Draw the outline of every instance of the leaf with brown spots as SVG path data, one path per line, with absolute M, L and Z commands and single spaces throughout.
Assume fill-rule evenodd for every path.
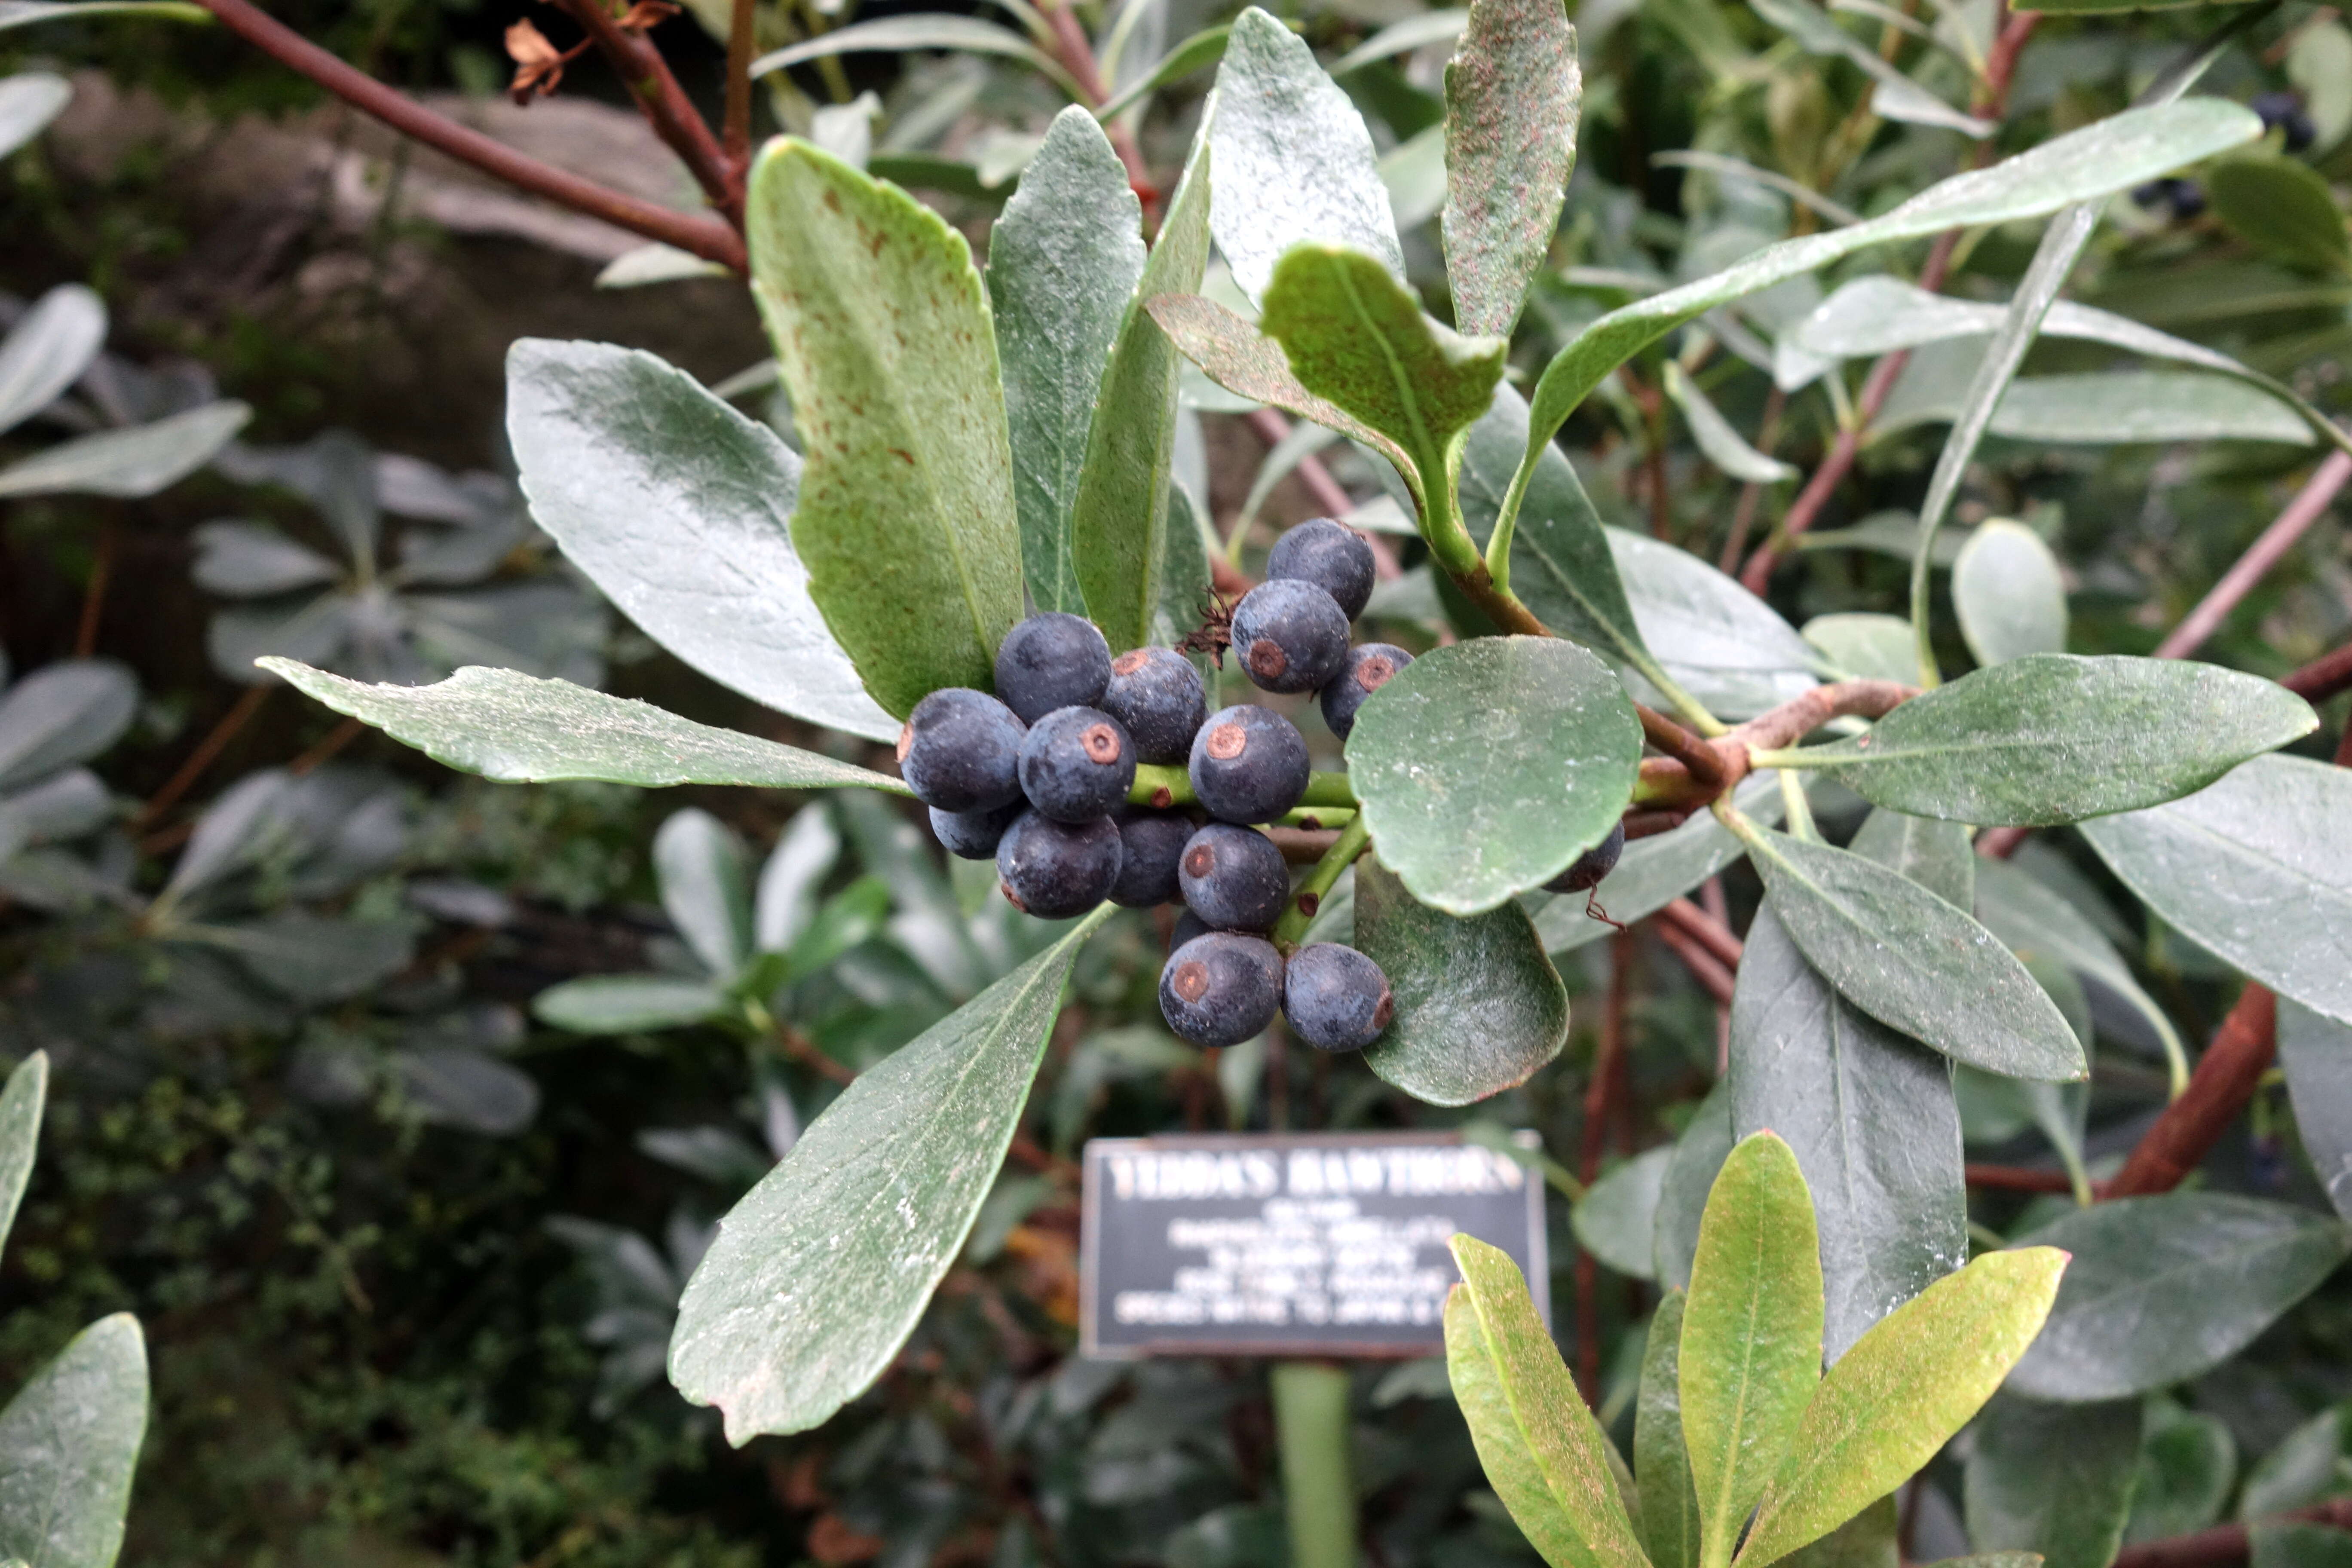
M 1507 335 L 1517 319 L 1527 289 L 1544 261 L 1562 209 L 1567 182 L 1573 169 L 1581 91 L 1576 36 L 1559 0 L 1474 0 L 1460 48 L 1445 70 L 1447 200 L 1440 220 L 1458 329 L 1466 334 Z

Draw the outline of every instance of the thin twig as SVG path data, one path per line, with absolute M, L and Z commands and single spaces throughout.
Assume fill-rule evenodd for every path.
M 1764 488 L 1762 483 L 1751 480 L 1744 485 L 1736 507 L 1732 525 L 1718 560 L 1719 570 L 1728 574 L 1736 571 L 1747 543 Z M 1769 458 L 1777 441 L 1787 396 L 1776 383 L 1768 393 L 1756 444 L 1757 450 Z
M 1745 946 L 1725 923 L 1686 898 L 1676 898 L 1660 909 L 1660 916 L 1706 948 L 1727 970 L 1736 970 L 1741 962 Z
M 2230 613 L 2325 512 L 2352 477 L 2352 454 L 2332 452 L 2315 470 L 2301 490 L 2155 650 L 2154 658 L 2186 658 L 2211 637 Z
M 2070 1176 L 2063 1171 L 1977 1163 L 1971 1163 L 1963 1167 L 1967 1185 L 1992 1190 L 2039 1193 L 2070 1193 L 2073 1189 Z
M 520 189 L 741 272 L 748 263 L 742 237 L 719 218 L 678 212 L 606 187 L 528 156 L 490 137 L 437 113 L 359 71 L 243 0 L 199 0 L 225 26 L 280 62 L 399 132 Z
M 656 47 L 642 34 L 624 28 L 600 0 L 553 0 L 589 34 L 638 105 L 653 130 L 688 168 L 709 201 L 739 231 L 742 226 L 741 187 L 731 164 L 704 118 L 686 94 Z
M 1735 994 L 1736 975 L 1683 927 L 1663 919 L 1652 928 L 1661 942 L 1672 951 L 1720 1008 L 1729 1006 Z
M 1617 1095 L 1621 1092 L 1627 1046 L 1633 941 L 1629 932 L 1612 937 L 1610 981 L 1602 1023 L 1583 1109 L 1578 1176 L 1588 1190 L 1598 1180 Z M 1600 1400 L 1601 1335 L 1599 1310 L 1597 1261 L 1587 1249 L 1580 1248 L 1575 1271 L 1577 1318 L 1576 1344 L 1579 1384 L 1588 1405 L 1598 1410 Z
M 723 149 L 739 204 L 751 159 L 753 85 L 749 68 L 756 47 L 755 21 L 756 0 L 733 0 L 726 66 Z
M 249 686 L 161 789 L 146 804 L 131 826 L 133 834 L 143 831 L 178 802 L 239 731 L 252 719 L 275 688 L 273 683 Z
M 75 658 L 89 658 L 95 651 L 99 627 L 120 544 L 120 520 L 110 516 L 102 524 L 91 572 L 86 589 L 75 642 Z
M 2321 1504 L 2271 1520 L 2220 1525 L 2190 1534 L 2145 1542 L 2124 1549 L 2114 1560 L 2112 1568 L 2231 1568 L 2251 1561 L 2251 1529 L 2272 1523 L 2308 1523 L 2352 1531 L 2352 1498 Z
M 1087 109 L 1098 109 L 1110 96 L 1091 44 L 1076 15 L 1064 0 L 1050 0 L 1044 9 L 1055 40 L 1055 54 L 1086 96 Z M 1159 193 L 1152 182 L 1133 131 L 1118 117 L 1105 128 L 1129 177 L 1130 186 L 1147 210 L 1156 205 Z
M 1736 786 L 1753 770 L 1753 752 L 1780 751 L 1837 717 L 1881 718 L 1902 702 L 1918 695 L 1919 689 L 1891 681 L 1872 679 L 1835 682 L 1817 687 L 1701 744 L 1720 773 L 1713 781 L 1697 776 L 1684 760 L 1671 757 L 1643 760 L 1634 799 L 1643 807 L 1693 807 L 1705 805 Z M 1650 718 L 1643 710 L 1645 731 Z

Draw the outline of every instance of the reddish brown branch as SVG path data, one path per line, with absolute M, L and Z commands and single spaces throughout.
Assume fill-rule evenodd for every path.
M 1055 53 L 1086 97 L 1087 108 L 1098 109 L 1110 96 L 1090 43 L 1079 21 L 1064 0 L 1054 0 L 1044 8 L 1055 40 Z M 1105 128 L 1129 177 L 1130 186 L 1148 210 L 1157 202 L 1159 192 L 1149 177 L 1148 169 L 1131 129 L 1116 120 Z
M 740 231 L 743 219 L 740 188 L 730 163 L 706 121 L 687 96 L 657 48 L 642 33 L 624 27 L 600 0 L 551 0 L 567 13 L 595 40 L 598 49 L 620 78 L 655 132 L 688 168 L 712 205 L 726 215 L 731 226 Z
M 1734 994 L 1737 976 L 1703 944 L 1682 927 L 1663 919 L 1652 927 L 1661 942 L 1671 950 L 1719 1006 L 1729 1006 Z
M 180 800 L 267 700 L 275 683 L 250 685 L 160 790 L 148 802 L 131 826 L 134 833 L 145 830 Z
M 533 158 L 434 111 L 359 71 L 243 0 L 199 0 L 226 27 L 280 62 L 399 132 L 524 191 L 740 271 L 748 265 L 744 243 L 735 229 L 718 218 L 682 213 L 613 190 Z
M 2157 648 L 2154 658 L 2186 658 L 2212 636 L 2231 612 L 2324 513 L 2352 477 L 2352 455 L 2338 449 L 2324 460 L 2293 500 Z
M 1660 910 L 1661 917 L 1703 946 L 1727 969 L 1736 971 L 1743 958 L 1744 945 L 1727 925 L 1687 898 L 1676 898 Z
M 1707 742 L 1671 719 L 1637 703 L 1636 710 L 1647 743 L 1680 764 L 1693 783 L 1717 793 L 1727 786 L 1729 764 Z
M 2251 1561 L 2250 1525 L 2232 1522 L 2186 1535 L 2145 1542 L 2126 1549 L 2115 1558 L 2112 1568 L 2230 1568 Z M 2352 1500 L 2338 1500 L 2255 1523 L 2254 1529 L 2263 1524 L 2308 1523 L 2352 1531 Z
M 1752 752 L 1784 750 L 1835 717 L 1881 718 L 1901 702 L 1917 695 L 1919 689 L 1887 680 L 1865 679 L 1822 685 L 1702 744 L 1720 768 L 1721 777 L 1713 783 L 1696 776 L 1685 763 L 1670 757 L 1643 760 L 1635 798 L 1643 807 L 1687 807 L 1704 805 L 1734 787 L 1752 771 Z M 1643 710 L 1646 731 L 1650 715 Z
M 2070 1178 L 2065 1172 L 1971 1163 L 1965 1166 L 1964 1173 L 1967 1185 L 1994 1190 L 2036 1193 L 2069 1193 L 2073 1190 Z
M 749 68 L 755 51 L 755 0 L 733 0 L 726 66 L 725 100 L 723 124 L 723 150 L 730 176 L 730 184 L 740 204 L 751 158 L 753 85 Z
M 2248 1106 L 2275 1055 L 2276 1003 L 2272 992 L 2258 983 L 2249 982 L 2193 1071 L 2186 1090 L 2163 1110 L 2129 1155 L 2122 1171 L 2101 1189 L 2103 1197 L 2124 1197 L 2169 1192 L 2202 1162 L 2237 1116 Z
M 1633 941 L 1623 932 L 1612 939 L 1610 983 L 1601 1032 L 1584 1103 L 1578 1173 L 1587 1190 L 1599 1179 L 1608 1132 L 1618 1097 L 1623 1092 Z M 1575 1266 L 1577 1375 L 1586 1403 L 1597 1410 L 1600 1400 L 1601 1335 L 1598 1294 L 1598 1264 L 1589 1250 L 1580 1248 Z
M 2352 687 L 2352 642 L 2290 673 L 2281 683 L 2297 695 L 2313 703 L 2324 701 Z

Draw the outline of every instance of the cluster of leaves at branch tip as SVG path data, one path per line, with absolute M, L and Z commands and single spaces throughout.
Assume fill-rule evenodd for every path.
M 1706 1199 L 1687 1290 L 1670 1290 L 1653 1322 L 1639 1397 L 1634 1471 L 1630 1474 L 1575 1387 L 1514 1264 L 1499 1250 L 1465 1236 L 1451 1244 L 1463 1276 L 1444 1313 L 1449 1373 L 1489 1480 L 1529 1541 L 1554 1568 L 1743 1564 L 1765 1568 L 1842 1528 L 1917 1471 L 1980 1409 L 2024 1353 L 2049 1314 L 2069 1259 L 2058 1247 L 2027 1247 L 1985 1254 L 1891 1311 L 1822 1373 L 1824 1299 L 1812 1199 L 1790 1147 L 1767 1131 L 1732 1147 Z

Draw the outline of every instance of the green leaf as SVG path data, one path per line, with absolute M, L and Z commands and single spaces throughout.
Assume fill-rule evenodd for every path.
M 1969 1542 L 1980 1550 L 2018 1550 L 2040 1553 L 2047 1568 L 2107 1568 L 2119 1547 L 2130 1510 L 2141 1446 L 2142 1411 L 2138 1399 L 2074 1405 L 2052 1405 L 2004 1394 L 1994 1396 L 1979 1419 L 1965 1472 L 1965 1511 Z
M 1900 1515 L 1893 1494 L 1881 1499 L 1825 1536 L 1785 1559 L 1794 1568 L 1900 1568 Z M 2002 1568 L 2040 1568 L 2039 1559 L 2022 1555 L 2017 1563 Z
M 2165 1400 L 2150 1401 L 2125 1539 L 2127 1544 L 2192 1533 L 2219 1521 L 2236 1479 L 2237 1450 L 2229 1426 L 2214 1415 L 2185 1412 Z M 2329 1469 L 2332 1477 L 2335 1455 L 2329 1454 Z
M 1728 1154 L 1711 1189 L 1700 1226 L 1683 1323 L 1678 1363 L 1682 1426 L 1700 1508 L 1705 1563 L 1729 1563 L 1739 1530 L 1781 1458 L 1822 1373 L 1824 1288 L 1811 1199 L 1795 1157 L 1784 1141 L 1766 1131 L 1743 1138 Z
M 1762 1568 L 1832 1531 L 1919 1469 L 1980 1408 L 2041 1329 L 2068 1261 L 2056 1248 L 2040 1247 L 1988 1254 L 1938 1280 L 1867 1332 L 1823 1378 L 1800 1423 L 1788 1457 L 1767 1488 L 1738 1563 L 1744 1568 Z
M 1075 99 L 1086 96 L 1061 64 L 1019 32 L 974 16 L 947 13 L 921 13 L 877 18 L 832 29 L 793 45 L 761 56 L 751 61 L 750 73 L 754 79 L 811 59 L 855 52 L 948 49 L 1021 59 L 1057 82 Z
M 2242 439 L 2308 446 L 2316 438 L 2308 419 L 2284 396 L 2242 379 L 2191 372 L 2118 371 L 2019 378 L 2007 384 L 1982 431 L 2012 439 L 2048 444 L 2102 445 Z M 1975 403 L 1976 381 L 1989 355 L 1941 344 L 1919 352 L 1888 399 L 1874 428 L 1883 435 L 1916 424 L 1950 422 L 1965 427 Z
M 1969 651 L 1981 666 L 1992 666 L 2030 655 L 2063 653 L 2069 619 L 2062 568 L 2048 545 L 2033 531 L 2008 520 L 1993 519 L 1972 530 L 1954 563 L 1950 592 Z
M 1445 9 L 1422 13 L 1388 25 L 1330 63 L 1329 74 L 1336 79 L 1367 64 L 1415 51 L 1435 43 L 1453 41 L 1460 37 L 1470 23 L 1471 14 L 1467 10 Z
M 599 1036 L 645 1032 L 688 1026 L 709 1020 L 727 1007 L 727 997 L 715 982 L 635 974 L 586 976 L 564 982 L 540 993 L 532 1001 L 532 1014 L 547 1025 L 579 1034 Z
M 1672 1146 L 1660 1146 L 1621 1163 L 1596 1181 L 1571 1210 L 1571 1228 L 1579 1245 L 1609 1268 L 1633 1279 L 1654 1279 L 1654 1215 L 1661 1187 L 1673 1153 Z
M 1717 1080 L 1677 1141 L 1662 1185 L 1654 1220 L 1656 1278 L 1663 1286 L 1687 1289 L 1705 1207 L 1716 1177 L 1734 1144 L 1732 1084 L 1727 1077 Z
M 2053 1080 L 2080 1079 L 2086 1071 L 2081 1047 L 2065 1020 L 2021 963 L 1970 916 L 1902 876 L 1859 855 L 1762 830 L 1750 828 L 1749 846 L 1776 911 L 1807 961 L 1846 999 L 1881 1023 L 1959 1061 L 2004 1075 Z
M 1170 527 L 1169 492 L 1177 425 L 1181 339 L 1167 331 L 1155 308 L 1175 300 L 1193 299 L 1207 262 L 1212 174 L 1206 142 L 1198 141 L 1118 328 L 1087 435 L 1085 461 L 1072 506 L 1071 531 L 1074 571 L 1089 612 L 1117 651 L 1149 644 L 1162 600 Z
M 1139 203 L 1107 134 L 1086 110 L 1074 104 L 1058 114 L 990 235 L 987 282 L 1003 369 L 1005 404 L 1026 582 L 1037 610 L 1086 613 L 1072 555 L 1071 529 L 1098 389 L 1145 263 Z
M 2254 759 L 2196 795 L 2153 809 L 2087 822 L 2081 830 L 2112 871 L 2171 927 L 2270 987 L 2340 1023 L 2352 1024 L 2352 772 L 2305 760 L 2274 755 Z
M 1403 669 L 1363 708 L 1347 748 L 1350 780 L 1380 857 L 1421 902 L 1457 916 L 1479 914 L 1560 873 L 1609 834 L 1630 800 L 1642 753 L 1642 729 L 1615 676 L 1594 654 L 1559 638 L 1511 637 L 1476 638 L 1428 652 Z
M 1414 474 L 1412 459 L 1401 446 L 1328 399 L 1309 392 L 1293 374 L 1283 346 L 1224 307 L 1198 295 L 1176 294 L 1146 300 L 1147 311 L 1181 352 L 1219 385 L 1255 403 L 1275 405 L 1376 448 L 1403 475 Z
M 1581 92 L 1576 36 L 1559 0 L 1473 0 L 1463 41 L 1445 70 L 1445 156 L 1447 199 L 1440 224 L 1457 328 L 1467 334 L 1509 335 L 1529 285 L 1547 259 L 1573 168 Z
M 1232 30 L 1228 25 L 1219 25 L 1193 33 L 1167 52 L 1149 71 L 1092 111 L 1098 121 L 1107 122 L 1161 89 L 1223 58 Z
M 1510 552 L 1513 589 L 1547 626 L 1622 662 L 1647 668 L 1655 663 L 1643 643 L 1601 520 L 1565 453 L 1547 442 L 1522 503 Z M 1461 452 L 1457 496 L 1465 526 L 1482 550 L 1487 543 L 1528 439 L 1528 406 L 1522 395 L 1506 382 L 1496 386 L 1490 409 L 1470 428 Z
M 108 312 L 96 292 L 79 284 L 65 284 L 47 290 L 19 318 L 0 341 L 0 431 L 7 430 L 40 411 L 74 384 L 102 348 L 108 328 Z
M 2344 1463 L 2347 1451 L 2347 1407 L 2339 1403 L 2294 1427 L 2252 1467 L 2236 1506 L 2236 1518 L 2249 1521 L 2312 1506 L 2343 1491 L 2346 1479 Z
M 1686 1300 L 1684 1290 L 1669 1288 L 1663 1295 L 1650 1322 L 1644 1348 L 1636 1406 L 1634 1449 L 1642 1533 L 1650 1563 L 1656 1568 L 1697 1568 L 1701 1559 L 1702 1520 L 1682 1425 L 1678 1356 Z
M 1804 763 L 1876 804 L 1916 815 L 1981 825 L 2057 825 L 2157 805 L 2200 791 L 2245 760 L 2290 742 L 2317 727 L 2309 705 L 2279 685 L 2244 673 L 2189 661 L 2035 654 L 1981 669 L 1897 707 L 1864 735 L 1804 751 Z
M 2352 1215 L 2352 1028 L 2283 997 L 2278 1002 L 2276 1026 L 2278 1054 L 2292 1101 L 2297 1138 L 2330 1202 L 2340 1215 Z M 5 1119 L 5 1106 L 0 1104 L 0 1119 Z
M 2042 1337 L 2011 1377 L 2011 1390 L 2032 1398 L 2084 1403 L 2128 1397 L 2193 1378 L 2234 1355 L 2275 1319 L 2316 1287 L 2352 1248 L 2343 1225 L 2287 1205 L 2200 1191 L 2113 1201 L 2072 1213 L 2032 1234 L 2032 1244 L 2067 1249 L 2075 1258 Z
M 1873 810 L 1850 843 L 1851 852 L 1869 858 L 1916 882 L 1958 909 L 1973 910 L 1977 859 L 1967 828 L 1959 824 L 1914 816 L 1883 807 Z
M 692 722 L 646 703 L 509 671 L 467 666 L 435 686 L 413 687 L 355 681 L 282 658 L 268 658 L 259 665 L 334 710 L 357 718 L 449 766 L 508 783 L 580 779 L 656 786 L 692 783 L 788 788 L 861 787 L 907 794 L 898 780 L 797 748 Z
M 2326 179 L 2296 159 L 2273 154 L 2250 154 L 2216 163 L 2203 174 L 2203 184 L 2215 215 L 2222 225 L 2265 256 L 2293 267 L 2322 272 L 2352 270 L 2352 238 Z
M 1303 243 L 1282 254 L 1264 293 L 1263 330 L 1283 345 L 1293 375 L 1310 395 L 1328 400 L 1386 437 L 1409 456 L 1426 533 L 1452 517 L 1452 483 L 1464 435 L 1489 409 L 1509 346 L 1504 338 L 1462 336 L 1423 314 L 1418 300 L 1372 255 L 1336 246 Z
M 62 112 L 73 95 L 70 84 L 65 78 L 49 72 L 27 71 L 0 79 L 0 156 L 5 156 L 33 139 Z
M 809 574 L 810 593 L 871 693 L 886 710 L 903 717 L 929 691 L 951 685 L 990 689 L 996 643 L 1024 614 L 1020 550 L 997 352 L 982 285 L 962 237 L 911 197 L 809 144 L 785 138 L 761 153 L 751 176 L 747 226 L 755 298 L 765 319 L 807 456 L 790 537 Z
M 1979 140 L 1992 133 L 1994 124 L 1954 109 L 1901 71 L 1894 63 L 1843 29 L 1832 18 L 1806 0 L 1748 0 L 1754 11 L 1788 34 L 1810 54 L 1847 59 L 1874 79 L 1876 85 L 1871 100 L 1871 110 L 1884 118 L 1957 131 Z
M 651 857 L 663 907 L 688 948 L 715 978 L 731 979 L 753 953 L 747 851 L 739 834 L 707 812 L 691 806 L 667 816 L 655 836 Z
M 2264 1522 L 2252 1525 L 2248 1531 L 2250 1568 L 2352 1568 L 2352 1537 L 2330 1524 L 2290 1522 Z
M 764 426 L 743 416 L 689 376 L 650 354 L 614 345 L 526 338 L 509 351 L 507 432 L 533 517 L 606 597 L 663 647 L 710 679 L 780 711 L 869 739 L 894 741 L 899 725 L 868 694 L 810 595 L 809 577 L 788 531 L 802 478 L 802 458 Z
M 83 1330 L 0 1411 L 0 1555 L 17 1557 L 37 1568 L 111 1568 L 120 1550 L 135 1465 L 147 1425 L 149 1382 L 143 1338 L 138 1321 L 126 1311 L 102 1319 Z
M 1370 856 L 1356 862 L 1355 945 L 1381 967 L 1391 986 L 1395 1015 L 1386 1032 L 1365 1054 L 1366 1062 L 1379 1077 L 1431 1104 L 1464 1105 L 1522 1083 L 1558 1055 L 1567 1040 L 1568 994 L 1523 910 L 1511 902 L 1463 920 L 1416 902 L 1394 873 Z
M 290 908 L 257 920 L 229 926 L 187 928 L 187 934 L 230 952 L 244 968 L 280 994 L 313 1005 L 351 998 L 408 967 L 415 959 L 415 932 L 406 923 L 353 918 L 321 917 Z
M 1664 390 L 1685 416 L 1694 440 L 1709 461 L 1729 477 L 1748 483 L 1774 484 L 1797 478 L 1799 472 L 1792 465 L 1769 458 L 1748 444 L 1713 405 L 1678 361 L 1668 360 L 1664 368 Z
M 1322 71 L 1307 44 L 1265 11 L 1252 5 L 1233 22 L 1204 132 L 1216 178 L 1210 221 L 1218 248 L 1231 265 L 1234 280 L 1253 301 L 1264 295 L 1284 254 L 1303 241 L 1346 246 L 1366 252 L 1393 276 L 1404 273 L 1401 247 L 1370 134 L 1348 96 Z
M 1784 619 L 1740 584 L 1688 552 L 1624 529 L 1609 528 L 1605 535 L 1643 639 L 1648 647 L 1668 650 L 1659 656 L 1664 673 L 1711 711 L 1722 718 L 1747 718 L 1767 710 L 1817 686 L 1813 653 Z
M 145 498 L 172 486 L 212 458 L 251 418 L 252 409 L 242 402 L 223 399 L 144 425 L 94 433 L 41 451 L 0 469 L 0 498 L 56 494 L 82 494 L 130 499 Z
M 40 22 L 105 15 L 141 16 L 194 23 L 208 23 L 214 20 L 211 13 L 200 5 L 178 0 L 0 0 L 0 31 Z
M 1028 1094 L 1078 948 L 1110 910 L 1107 905 L 1052 946 L 855 1080 L 807 1130 L 782 1162 L 730 1211 L 684 1291 L 670 1348 L 670 1377 L 690 1403 L 719 1406 L 730 1443 L 815 1427 L 866 1388 L 895 1358 L 958 1253 L 1000 1168 Z
M 1733 1128 L 1744 1136 L 1768 1128 L 1788 1141 L 1813 1197 L 1826 1304 L 1823 1346 L 1833 1362 L 1889 1311 L 1964 1262 L 1969 1249 L 1961 1131 L 1948 1068 L 1937 1056 L 1853 1008 L 1812 970 L 1790 941 L 1769 900 L 1748 929 L 1731 1008 L 1730 1068 Z
M 0 696 L 0 790 L 16 790 L 103 752 L 127 731 L 139 710 L 139 684 L 128 668 L 110 659 L 59 660 L 31 672 Z
M 2146 181 L 2255 138 L 2261 133 L 2260 120 L 2237 105 L 2216 100 L 2191 100 L 2123 113 L 2051 140 L 2001 163 L 1952 177 L 1868 222 L 1780 242 L 1717 274 L 1622 307 L 1593 322 L 1552 358 L 1537 384 L 1522 474 L 1527 472 L 1571 413 L 1611 370 L 1671 330 L 1722 304 L 1817 269 L 1865 247 L 1942 232 L 2035 216 Z
M 1616 866 L 1590 894 L 1558 895 L 1543 905 L 1535 917 L 1536 929 L 1548 952 L 1556 955 L 1614 933 L 1611 921 L 1629 926 L 1690 891 L 1740 857 L 1741 843 L 1711 815 L 1701 811 L 1673 830 L 1628 842 Z M 1733 795 L 1738 809 L 1755 820 L 1777 824 L 1785 806 L 1777 776 L 1765 772 L 1743 780 Z M 1609 916 L 1607 921 L 1588 912 L 1588 903 Z
M 2303 93 L 2306 115 L 2315 133 L 2310 151 L 2315 156 L 2327 153 L 2352 131 L 2352 33 L 2339 22 L 2315 19 L 2294 32 L 2285 62 L 2287 79 Z
M 2185 1062 L 2185 1052 L 2176 1029 L 2163 1009 L 2147 994 L 2105 934 L 2071 903 L 2030 875 L 2003 861 L 1985 858 L 1976 865 L 1975 911 L 1978 919 L 2022 959 L 2045 958 L 2096 981 L 2145 1017 L 2169 1060 Z
M 1913 633 L 1909 622 L 1901 616 L 1867 613 L 1836 613 L 1812 617 L 1800 629 L 1802 639 L 1822 653 L 1839 678 L 1880 679 L 1908 684 L 1917 678 Z
M 24 1194 L 37 1152 L 47 1083 L 48 1059 L 46 1051 L 35 1050 L 12 1070 L 0 1095 L 0 1245 L 5 1245 Z
M 1465 1281 L 1449 1295 L 1444 1316 L 1449 1376 L 1486 1475 L 1528 1541 L 1553 1568 L 1648 1568 L 1608 1459 L 1608 1441 L 1586 1407 L 1508 1255 L 1464 1233 L 1448 1241 Z

